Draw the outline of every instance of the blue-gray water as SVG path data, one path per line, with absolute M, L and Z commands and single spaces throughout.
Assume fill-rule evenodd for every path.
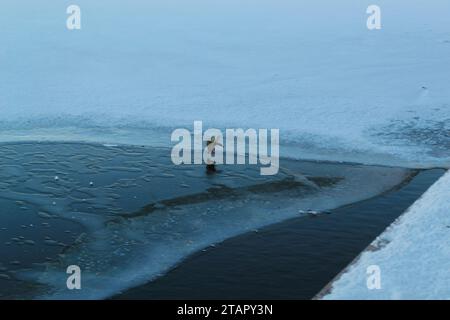
M 329 214 L 296 218 L 268 227 L 256 233 L 250 233 L 230 239 L 215 247 L 194 255 L 163 277 L 145 285 L 135 288 L 115 297 L 119 299 L 311 299 L 362 251 L 392 222 L 401 214 L 432 184 L 443 174 L 445 170 L 435 169 L 421 172 L 410 181 L 380 196 L 334 210 Z
M 17 143 L 2 145 L 0 149 L 0 298 L 106 298 L 112 296 L 129 298 L 311 298 L 374 238 L 412 203 L 442 174 L 442 170 L 417 171 L 399 168 L 367 166 L 353 164 L 309 162 L 281 158 L 282 171 L 276 176 L 260 176 L 258 166 L 222 166 L 216 175 L 206 175 L 204 166 L 174 166 L 170 160 L 170 149 L 73 143 Z M 72 292 L 66 288 L 66 267 L 73 264 L 79 265 L 82 271 L 82 290 Z M 316 215 L 305 214 L 308 208 L 323 213 Z M 327 209 L 341 207 L 329 213 Z

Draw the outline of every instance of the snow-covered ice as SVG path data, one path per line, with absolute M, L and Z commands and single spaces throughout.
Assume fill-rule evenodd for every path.
M 280 128 L 285 154 L 297 158 L 336 160 L 415 167 L 449 166 L 450 80 L 450 3 L 446 1 L 376 1 L 382 11 L 382 30 L 371 31 L 366 28 L 368 2 L 355 0 L 342 1 L 246 0 L 209 1 L 205 0 L 139 1 L 77 1 L 82 13 L 82 30 L 70 31 L 65 28 L 66 16 L 64 3 L 43 0 L 38 2 L 2 1 L 0 25 L 0 108 L 1 112 L 0 137 L 1 141 L 22 140 L 84 140 L 111 143 L 153 144 L 158 134 L 167 146 L 170 132 L 175 127 L 192 125 L 194 120 L 202 120 L 208 126 L 227 127 Z
M 450 172 L 448 172 L 437 182 L 405 213 L 374 241 L 370 247 L 360 255 L 360 257 L 331 284 L 331 291 L 322 298 L 327 299 L 450 299 L 450 200 Z M 367 286 L 367 267 L 375 265 L 380 268 L 381 288 L 369 290 Z

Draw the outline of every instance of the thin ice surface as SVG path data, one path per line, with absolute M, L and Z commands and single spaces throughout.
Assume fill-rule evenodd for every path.
M 101 145 L 31 143 L 4 146 L 2 160 L 5 165 L 1 171 L 1 202 L 16 210 L 2 213 L 0 217 L 8 229 L 1 232 L 6 241 L 26 235 L 19 227 L 15 227 L 18 208 L 13 206 L 17 201 L 27 207 L 26 221 L 36 220 L 34 229 L 39 234 L 34 238 L 27 237 L 21 240 L 34 240 L 36 249 L 49 244 L 43 236 L 50 236 L 48 226 L 40 223 L 50 224 L 50 228 L 62 228 L 56 221 L 62 218 L 84 226 L 84 230 L 75 229 L 80 235 L 76 240 L 63 244 L 61 254 L 47 261 L 43 255 L 39 265 L 22 266 L 35 270 L 19 272 L 20 266 L 5 271 L 13 281 L 23 280 L 41 283 L 45 291 L 26 290 L 27 296 L 47 298 L 104 298 L 119 291 L 152 279 L 162 274 L 192 253 L 233 236 L 301 215 L 312 209 L 317 214 L 342 205 L 369 198 L 391 189 L 409 177 L 413 173 L 407 169 L 336 164 L 321 164 L 283 159 L 281 173 L 276 176 L 260 176 L 258 167 L 251 166 L 222 166 L 223 171 L 213 176 L 205 175 L 203 166 L 172 166 L 166 149 L 134 147 L 105 147 Z M 83 289 L 77 292 L 69 291 L 65 288 L 66 267 L 73 264 L 79 265 L 83 271 Z M 12 249 L 21 250 L 21 243 L 11 243 Z M 9 266 L 14 257 L 10 256 L 3 264 Z

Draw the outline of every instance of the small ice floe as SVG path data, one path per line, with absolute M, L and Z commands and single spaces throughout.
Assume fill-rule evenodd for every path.
M 92 181 L 88 184 L 92 187 L 94 184 L 94 182 Z
M 56 175 L 54 178 L 55 181 L 58 181 L 59 179 L 58 175 L 57 177 Z
M 299 210 L 299 214 L 307 214 L 312 216 L 316 216 L 320 214 L 331 214 L 332 212 L 328 210 L 323 211 L 311 210 L 313 209 L 309 209 L 307 210 Z
M 53 216 L 46 212 L 44 212 L 40 211 L 39 213 L 38 211 L 38 215 L 39 217 L 49 219 L 53 217 Z
M 57 246 L 60 244 L 56 241 L 51 239 L 47 239 L 45 241 L 44 239 L 44 243 L 47 245 L 52 246 Z
M 315 210 L 309 209 L 308 210 L 304 211 L 306 210 L 299 210 L 298 213 L 302 215 L 306 214 L 311 215 L 317 215 L 321 213 L 321 212 Z
M 312 216 L 316 216 L 320 214 L 320 212 L 318 211 L 309 209 L 308 211 L 307 209 L 307 214 Z
M 166 177 L 172 178 L 176 176 L 173 174 L 167 173 L 163 173 L 159 176 Z
M 9 275 L 5 274 L 0 274 L 0 279 L 5 280 L 10 280 L 11 278 Z
M 25 240 L 24 243 L 28 245 L 35 245 L 35 242 L 32 240 Z

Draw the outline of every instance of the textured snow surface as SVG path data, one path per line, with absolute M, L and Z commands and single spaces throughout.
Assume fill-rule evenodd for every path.
M 0 141 L 25 140 L 82 140 L 113 143 L 155 144 L 158 139 L 167 146 L 172 128 L 181 126 L 191 128 L 194 120 L 203 120 L 207 127 L 280 128 L 285 155 L 297 158 L 336 160 L 415 167 L 449 166 L 450 80 L 450 1 L 376 1 L 382 11 L 382 30 L 371 31 L 366 28 L 366 9 L 372 2 L 352 0 L 342 1 L 238 0 L 216 1 L 198 0 L 110 1 L 77 1 L 82 13 L 82 30 L 70 31 L 66 29 L 66 8 L 70 2 L 2 0 L 0 63 Z
M 343 273 L 339 279 L 333 283 L 331 293 L 323 298 L 328 299 L 450 299 L 450 200 L 450 172 L 448 172 L 437 182 L 404 214 L 375 241 L 369 250 L 365 251 L 349 269 Z M 366 272 L 370 265 L 378 265 L 381 272 L 381 289 L 368 289 L 366 283 L 368 276 Z

